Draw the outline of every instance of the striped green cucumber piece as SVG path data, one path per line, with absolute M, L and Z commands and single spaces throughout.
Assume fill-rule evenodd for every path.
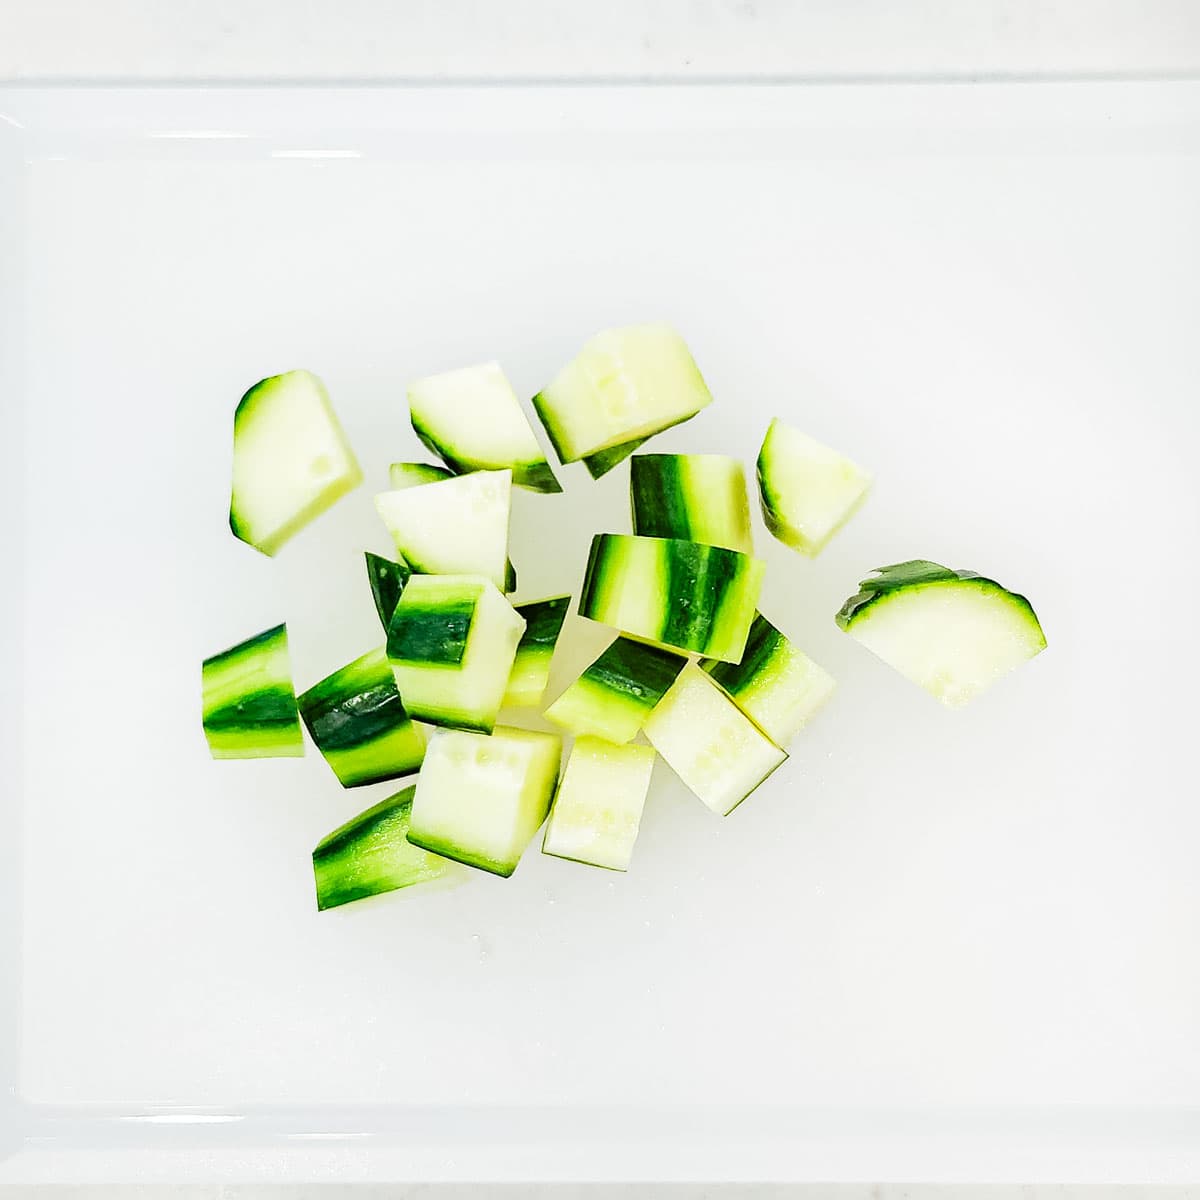
M 595 737 L 576 738 L 554 800 L 543 842 L 543 853 L 611 870 L 627 871 L 639 829 L 656 753 L 651 746 L 617 745 Z
M 387 653 L 404 706 L 414 719 L 452 728 L 490 732 L 502 704 L 525 621 L 489 580 L 479 576 L 412 576 L 389 624 Z
M 785 752 L 773 743 L 699 666 L 689 662 L 643 727 L 648 741 L 684 783 L 711 810 L 723 816 L 732 811 L 788 757 Z
M 247 391 L 235 409 L 232 478 L 229 524 L 235 536 L 269 556 L 274 555 L 289 539 L 363 481 L 361 469 L 341 427 L 322 381 L 309 371 L 296 370 L 262 380 Z
M 312 854 L 318 909 L 323 911 L 359 900 L 441 878 L 454 868 L 449 861 L 413 845 L 407 839 L 415 787 L 410 786 L 363 811 L 322 839 Z
M 616 744 L 626 743 L 636 736 L 652 710 L 669 688 L 688 660 L 681 654 L 619 635 L 544 713 L 547 718 L 576 735 L 592 735 Z
M 927 560 L 912 560 L 883 568 L 860 584 L 860 591 L 848 600 L 836 617 L 838 625 L 889 665 L 950 708 L 964 705 L 1005 674 L 1042 651 L 1048 643 L 1030 601 L 993 580 L 969 571 L 956 571 Z
M 393 539 L 396 549 L 414 571 L 424 574 L 476 574 L 488 577 L 499 589 L 506 584 L 508 531 L 511 500 L 511 471 L 479 471 L 445 480 L 382 493 L 375 497 L 376 508 Z
M 708 454 L 637 454 L 631 458 L 630 490 L 634 534 L 683 539 L 753 554 L 749 504 L 744 468 L 740 461 L 728 456 Z
M 769 425 L 757 461 L 757 475 L 763 519 L 768 529 L 778 540 L 808 556 L 815 556 L 854 513 L 866 497 L 872 481 L 868 472 L 846 457 L 776 418 Z
M 553 653 L 570 605 L 571 596 L 563 595 L 515 606 L 515 610 L 526 622 L 525 630 L 520 639 L 503 702 L 505 706 L 522 707 L 535 707 L 541 703 L 548 681 Z
M 353 787 L 399 778 L 416 772 L 424 756 L 424 736 L 405 710 L 384 647 L 378 647 L 331 674 L 298 697 L 299 710 L 313 740 L 343 786 Z
M 411 425 L 424 445 L 440 457 L 456 475 L 479 470 L 511 469 L 513 483 L 537 492 L 553 493 L 562 491 L 541 449 L 516 395 L 498 363 L 493 362 L 459 369 L 418 380 L 407 388 Z
M 404 560 L 393 561 L 370 552 L 365 552 L 366 566 L 374 603 L 381 622 L 386 632 L 397 603 L 412 570 Z
M 615 534 L 602 534 L 594 536 L 580 599 L 579 614 L 631 635 L 670 647 L 732 662 L 740 661 L 761 590 L 764 562 L 734 550 L 682 540 Z
M 569 463 L 648 436 L 691 418 L 713 399 L 682 337 L 666 325 L 645 325 L 606 330 L 589 339 L 583 349 L 532 402 L 561 461 Z
M 304 748 L 290 664 L 286 624 L 280 624 L 204 660 L 202 667 L 202 721 L 212 758 L 229 759 L 303 756 Z
M 779 746 L 785 747 L 791 739 L 829 699 L 836 685 L 833 677 L 806 655 L 759 612 L 751 627 L 742 659 L 737 665 L 706 659 L 700 664 L 747 715 Z
M 502 876 L 512 875 L 523 852 L 547 816 L 557 780 L 561 756 L 561 739 L 555 735 L 500 726 L 490 735 L 442 729 L 433 734 L 417 783 L 408 841 L 432 852 Z
M 401 490 L 426 483 L 442 481 L 454 477 L 456 473 L 445 467 L 415 462 L 396 462 L 389 465 L 389 482 L 392 490 Z

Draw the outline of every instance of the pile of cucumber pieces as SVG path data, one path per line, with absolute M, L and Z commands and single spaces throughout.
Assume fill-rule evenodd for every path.
M 596 479 L 629 457 L 633 532 L 595 534 L 578 597 L 578 613 L 617 632 L 605 651 L 544 709 L 544 718 L 574 738 L 564 770 L 560 735 L 496 724 L 503 708 L 543 708 L 553 654 L 573 598 L 568 593 L 514 606 L 516 573 L 508 555 L 511 490 L 562 491 L 512 387 L 495 362 L 422 379 L 407 389 L 412 427 L 441 464 L 395 463 L 375 506 L 395 545 L 395 558 L 366 554 L 367 575 L 386 641 L 295 696 L 285 625 L 276 626 L 203 662 L 203 725 L 214 759 L 303 755 L 302 723 L 343 787 L 414 777 L 416 781 L 326 836 L 312 854 L 319 909 L 442 877 L 458 863 L 508 877 L 543 824 L 543 852 L 615 871 L 629 866 L 657 754 L 715 814 L 732 813 L 787 757 L 786 746 L 830 697 L 835 681 L 757 609 L 765 563 L 754 557 L 746 473 L 741 462 L 727 456 L 636 453 L 650 437 L 695 415 L 713 400 L 684 340 L 670 327 L 651 325 L 600 332 L 532 402 L 560 461 L 581 462 Z M 836 615 L 838 626 L 949 707 L 961 705 L 1046 645 L 1030 602 L 988 578 L 922 560 L 875 571 Z M 322 382 L 307 371 L 265 378 L 246 393 L 236 409 L 230 527 L 235 535 L 268 556 L 363 479 Z M 871 475 L 843 455 L 776 419 L 767 430 L 756 465 L 762 513 L 770 534 L 804 555 L 816 555 L 867 496 Z

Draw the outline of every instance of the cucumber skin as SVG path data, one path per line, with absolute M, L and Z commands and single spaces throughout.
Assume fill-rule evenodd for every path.
M 413 570 L 404 560 L 393 561 L 366 551 L 365 557 L 369 581 L 376 609 L 386 634 L 396 605 Z
M 582 460 L 591 478 L 596 481 L 637 451 L 653 434 L 601 450 L 586 456 Z
M 750 630 L 742 660 L 738 663 L 731 663 L 714 660 L 705 660 L 700 664 L 725 691 L 736 697 L 751 687 L 758 676 L 769 664 L 780 647 L 787 644 L 785 636 L 760 614 L 756 614 Z
M 1004 587 L 996 581 L 969 570 L 954 570 L 931 561 L 917 559 L 878 568 L 873 576 L 859 582 L 859 592 L 849 598 L 835 616 L 836 623 L 843 630 L 849 630 L 858 617 L 873 604 L 891 594 L 901 590 L 951 582 L 976 583 L 981 589 L 998 591 L 1014 601 L 1025 610 L 1032 624 L 1041 630 L 1040 622 L 1031 604 L 1027 598 Z
M 448 864 L 432 857 L 399 869 L 395 864 L 370 863 L 369 857 L 373 841 L 399 841 L 401 851 L 408 847 L 407 834 L 415 787 L 410 786 L 364 811 L 322 839 L 312 854 L 318 909 L 322 911 L 438 878 L 445 874 Z
M 547 462 L 489 465 L 485 465 L 457 457 L 451 449 L 442 443 L 416 419 L 409 417 L 412 427 L 423 445 L 445 463 L 449 474 L 459 476 L 479 470 L 511 469 L 513 484 L 543 494 L 561 493 L 563 489 Z
M 516 610 L 526 621 L 526 628 L 519 642 L 518 649 L 536 647 L 554 648 L 569 610 L 571 595 L 562 595 L 514 606 Z
M 514 872 L 519 862 L 504 863 L 481 856 L 472 854 L 453 844 L 415 834 L 410 829 L 406 835 L 408 842 L 412 845 L 444 858 L 450 859 L 504 878 L 510 877 Z
M 202 722 L 212 758 L 219 759 L 304 756 L 298 706 L 290 674 L 286 623 L 281 623 L 210 657 L 202 662 Z M 251 677 L 273 667 L 284 677 L 270 680 L 266 686 L 256 686 Z
M 453 666 L 463 663 L 478 597 L 464 597 L 451 603 L 427 607 L 399 604 L 388 627 L 387 656 L 392 661 Z

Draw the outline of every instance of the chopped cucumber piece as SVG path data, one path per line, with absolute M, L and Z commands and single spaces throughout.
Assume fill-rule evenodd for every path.
M 424 755 L 424 736 L 406 712 L 383 646 L 366 654 L 328 676 L 299 697 L 299 709 L 311 737 L 343 786 L 354 787 L 398 778 L 417 772 Z
M 575 741 L 554 801 L 542 847 L 544 853 L 621 872 L 628 869 L 649 786 L 655 754 L 651 747 L 638 745 L 615 745 L 595 737 L 581 737 Z
M 727 456 L 704 454 L 645 454 L 631 458 L 630 486 L 634 534 L 688 540 L 753 554 L 753 548 L 745 473 L 741 461 Z
M 456 473 L 444 467 L 414 462 L 396 462 L 389 465 L 389 480 L 392 490 L 401 490 L 426 483 L 437 482 L 453 478 Z
M 458 475 L 478 470 L 511 469 L 513 483 L 537 492 L 556 493 L 562 490 L 538 444 L 531 427 L 510 384 L 497 362 L 459 369 L 419 380 L 407 389 L 411 423 L 420 440 Z
M 411 717 L 437 725 L 490 733 L 501 706 L 525 622 L 489 580 L 476 576 L 412 576 L 394 612 L 388 633 L 387 652 L 404 705 Z
M 375 497 L 376 508 L 393 539 L 397 551 L 416 572 L 427 574 L 478 574 L 488 578 L 500 589 L 506 584 L 507 545 L 511 497 L 511 471 L 479 471 L 447 480 L 381 493 Z
M 769 426 L 757 460 L 757 474 L 763 518 L 768 529 L 778 540 L 806 555 L 815 556 L 850 517 L 866 497 L 872 476 L 857 464 L 776 418 Z
M 764 568 L 762 561 L 732 550 L 687 541 L 601 533 L 593 539 L 579 607 L 579 614 L 634 636 L 730 662 L 740 661 L 760 593 Z
M 503 701 L 505 706 L 522 707 L 537 707 L 542 701 L 549 676 L 551 659 L 569 607 L 571 596 L 565 595 L 515 606 L 515 610 L 526 622 L 525 630 L 521 637 Z
M 455 731 L 437 731 L 431 739 L 417 783 L 408 841 L 435 853 L 502 876 L 509 876 L 548 813 L 558 775 L 562 741 L 556 735 L 499 726 L 491 736 Z
M 202 707 L 204 731 L 213 759 L 228 759 L 303 756 L 304 748 L 291 672 L 286 625 L 282 623 L 203 661 L 202 669 Z
M 532 402 L 562 462 L 571 462 L 652 434 L 691 418 L 713 399 L 682 337 L 665 325 L 645 325 L 603 331 L 588 341 L 581 352 Z
M 232 486 L 229 521 L 233 535 L 269 556 L 274 554 L 296 533 L 363 481 L 360 467 L 340 425 L 321 379 L 307 371 L 297 370 L 262 380 L 243 396 L 235 411 Z
M 643 727 L 647 739 L 690 790 L 715 812 L 725 816 L 735 808 L 788 757 L 785 752 L 769 740 L 699 666 L 689 662 Z
M 365 552 L 365 558 L 373 599 L 382 624 L 386 632 L 396 605 L 407 581 L 413 572 L 407 563 L 402 560 L 395 562 L 369 552 Z
M 741 709 L 779 746 L 784 747 L 830 697 L 836 685 L 833 677 L 790 642 L 781 632 L 759 613 L 755 616 L 741 662 L 734 664 L 705 660 L 700 664 L 724 689 Z
M 860 584 L 860 592 L 847 601 L 836 617 L 838 625 L 892 667 L 950 707 L 961 707 L 999 678 L 1044 649 L 1047 642 L 1033 608 L 1024 596 L 1008 591 L 997 582 L 968 571 L 954 571 L 927 560 L 914 560 L 882 568 Z
M 566 690 L 544 713 L 547 718 L 576 735 L 594 735 L 616 744 L 626 743 L 636 736 L 654 707 L 670 687 L 688 660 L 677 653 L 619 635 L 608 647 Z
M 646 442 L 649 438 L 638 438 L 585 456 L 582 460 L 592 479 L 596 481 L 631 455 Z
M 407 839 L 415 787 L 410 786 L 364 811 L 322 839 L 312 854 L 318 910 L 326 910 L 361 899 L 437 879 L 453 869 L 451 863 L 412 844 Z

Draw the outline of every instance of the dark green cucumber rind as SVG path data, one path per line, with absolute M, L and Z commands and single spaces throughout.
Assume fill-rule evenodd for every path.
M 651 435 L 613 446 L 585 456 L 582 460 L 592 479 L 596 481 L 631 455 L 647 441 Z
M 442 459 L 453 475 L 462 475 L 483 469 L 506 469 L 502 467 L 486 467 L 479 463 L 456 456 L 451 448 L 444 444 L 415 417 L 410 415 L 411 424 L 421 442 L 433 453 Z M 512 472 L 513 484 L 541 493 L 558 493 L 563 490 L 547 462 L 542 462 L 522 464 L 505 464 Z
M 410 724 L 391 670 L 385 660 L 366 669 L 353 664 L 334 673 L 303 694 L 298 701 L 301 714 L 313 740 L 322 752 L 346 751 L 359 748 Z
M 560 462 L 565 463 L 572 460 L 567 457 L 568 452 L 557 438 L 555 430 L 556 420 L 543 398 L 542 393 L 537 393 L 532 400 L 532 404 Z
M 788 761 L 788 755 L 784 752 L 782 759 L 778 762 L 756 783 L 754 787 L 733 806 L 728 812 L 724 814 L 726 817 L 730 815 L 756 791 L 776 771 Z
M 242 699 L 204 713 L 203 727 L 210 733 L 244 731 L 249 738 L 258 732 L 287 730 L 298 726 L 297 701 L 292 689 L 283 687 L 275 687 L 254 692 Z
M 564 490 L 546 461 L 512 466 L 514 484 L 542 494 L 553 494 L 560 493 Z
M 476 718 L 457 709 L 452 709 L 431 704 L 423 706 L 410 701 L 407 706 L 409 714 L 414 719 L 443 728 L 491 735 L 494 730 L 496 721 L 480 722 Z
M 737 551 L 669 538 L 669 545 L 666 558 L 667 588 L 664 619 L 659 640 L 701 651 L 708 646 L 714 629 L 720 622 L 721 610 L 726 603 L 737 602 L 737 589 L 732 587 L 745 567 L 746 557 Z
M 406 561 L 395 562 L 369 552 L 365 552 L 366 565 L 374 603 L 383 626 L 386 631 L 405 585 L 413 572 Z
M 737 664 L 711 659 L 702 660 L 700 666 L 731 695 L 736 696 L 753 684 L 758 675 L 767 668 L 771 660 L 785 641 L 783 635 L 760 613 L 756 613 L 749 632 L 741 661 Z
M 609 551 L 609 546 L 614 535 L 604 534 L 595 534 L 592 540 L 580 594 L 578 611 L 581 616 L 590 617 L 595 608 L 594 601 L 598 598 L 593 594 L 602 590 L 602 576 Z
M 517 575 L 515 567 L 510 559 L 506 559 L 504 585 L 503 590 L 506 595 L 515 592 L 517 588 Z
M 235 409 L 234 418 L 234 426 L 235 436 L 242 422 L 251 418 L 259 400 L 272 384 L 278 380 L 280 376 L 272 376 L 264 379 L 255 384 L 243 395 Z
M 473 854 L 453 844 L 441 841 L 432 837 L 424 837 L 410 828 L 406 836 L 410 843 L 432 853 L 475 867 L 506 878 L 512 875 L 517 864 L 501 863 L 483 856 Z
M 269 654 L 277 650 L 276 642 L 282 642 L 286 647 L 286 623 L 282 623 L 202 661 L 204 672 L 218 665 L 223 668 L 243 657 L 256 657 L 261 654 Z
M 410 814 L 416 785 L 410 785 L 357 815 L 324 837 L 313 851 L 313 857 L 334 858 L 354 850 L 376 828 L 399 816 L 407 820 Z
M 388 627 L 387 654 L 389 659 L 406 663 L 453 666 L 462 663 L 476 607 L 476 599 L 470 598 L 428 608 L 399 605 Z
M 565 595 L 515 606 L 516 612 L 526 620 L 526 626 L 518 646 L 518 653 L 538 648 L 554 648 L 570 607 L 571 595 Z
M 689 540 L 692 536 L 683 474 L 680 469 L 680 458 L 676 455 L 649 454 L 632 456 L 630 464 L 630 489 L 633 531 L 635 535 Z
M 438 482 L 455 477 L 454 472 L 444 467 L 429 464 L 410 462 L 395 464 L 403 466 L 409 475 L 421 475 L 421 482 Z
M 880 568 L 873 576 L 860 582 L 858 593 L 848 599 L 836 615 L 836 622 L 843 630 L 848 629 L 861 613 L 883 597 L 900 590 L 954 581 L 973 582 L 988 590 L 994 589 L 1010 597 L 1024 607 L 1034 622 L 1040 625 L 1031 604 L 1026 597 L 1008 590 L 997 582 L 972 571 L 956 571 L 927 560 L 911 560 Z
M 652 708 L 664 695 L 688 661 L 685 657 L 674 652 L 619 636 L 583 673 L 581 678 L 604 687 L 648 709 Z

